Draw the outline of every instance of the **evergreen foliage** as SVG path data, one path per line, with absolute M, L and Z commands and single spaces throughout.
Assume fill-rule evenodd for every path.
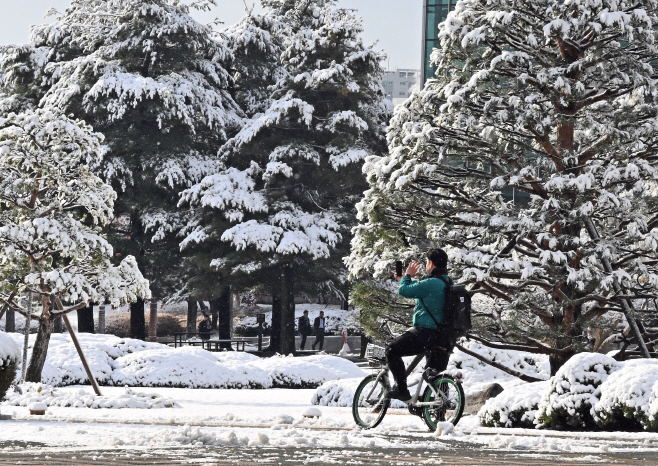
M 237 95 L 250 117 L 239 131 L 222 148 L 220 170 L 182 193 L 182 202 L 196 208 L 198 223 L 182 244 L 183 249 L 197 244 L 210 245 L 215 256 L 209 264 L 239 286 L 260 284 L 273 292 L 275 310 L 280 306 L 283 313 L 280 321 L 274 316 L 273 328 L 282 325 L 282 347 L 273 348 L 287 353 L 294 349 L 294 294 L 306 289 L 317 292 L 319 283 L 336 290 L 347 280 L 341 258 L 348 250 L 350 229 L 355 221 L 352 209 L 366 185 L 358 166 L 368 154 L 381 153 L 387 109 L 383 102 L 381 54 L 364 45 L 359 36 L 362 30 L 360 20 L 348 11 L 335 8 L 335 2 L 322 0 L 264 1 L 265 16 L 251 14 L 227 34 L 237 62 L 243 64 L 235 73 Z
M 360 222 L 348 262 L 352 277 L 387 274 L 396 259 L 418 258 L 429 245 L 439 245 L 449 252 L 452 279 L 470 284 L 474 292 L 484 293 L 505 306 L 503 315 L 488 315 L 486 330 L 489 336 L 528 345 L 528 350 L 550 354 L 553 375 L 570 356 L 584 348 L 582 333 L 588 328 L 613 325 L 621 306 L 612 285 L 618 279 L 630 298 L 655 297 L 658 284 L 657 263 L 653 260 L 658 246 L 658 213 L 655 195 L 658 157 L 657 82 L 652 63 L 658 52 L 656 44 L 657 5 L 654 1 L 462 0 L 439 27 L 440 47 L 431 55 L 437 66 L 436 77 L 395 112 L 388 132 L 389 156 L 369 156 L 365 166 L 370 188 L 358 206 Z M 585 225 L 590 218 L 603 240 L 593 241 Z M 609 257 L 615 272 L 605 272 L 600 257 Z
M 133 254 L 152 283 L 154 293 L 159 296 L 170 295 L 181 287 L 186 278 L 176 235 L 188 223 L 186 213 L 177 209 L 178 193 L 216 170 L 216 152 L 227 136 L 227 130 L 240 125 L 242 113 L 231 96 L 232 79 L 226 68 L 231 62 L 231 53 L 221 40 L 217 40 L 209 27 L 200 24 L 189 16 L 190 6 L 175 0 L 73 0 L 69 9 L 52 24 L 33 27 L 30 45 L 8 48 L 3 55 L 3 83 L 7 94 L 24 96 L 32 99 L 33 104 L 67 113 L 83 119 L 106 137 L 107 153 L 101 164 L 92 168 L 119 192 L 115 208 L 122 221 L 114 224 L 112 242 L 121 255 Z M 198 8 L 206 7 L 212 0 L 193 3 Z
M 28 293 L 39 298 L 43 306 L 39 314 L 39 328 L 27 376 L 28 381 L 39 382 L 55 317 L 86 306 L 90 301 L 105 302 L 118 306 L 150 295 L 148 281 L 144 279 L 133 256 L 127 256 L 118 264 L 113 264 L 113 249 L 102 234 L 101 228 L 112 220 L 115 192 L 88 168 L 90 163 L 99 163 L 102 157 L 102 137 L 81 121 L 59 116 L 47 109 L 0 117 L 0 273 L 3 279 L 0 283 L 0 301 L 26 314 L 26 304 L 21 298 Z M 58 299 L 65 304 L 63 309 L 58 309 Z

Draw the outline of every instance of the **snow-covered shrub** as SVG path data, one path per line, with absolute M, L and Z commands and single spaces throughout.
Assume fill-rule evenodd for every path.
M 115 368 L 115 360 L 128 354 L 145 350 L 167 347 L 161 344 L 126 338 L 121 338 L 111 335 L 98 335 L 83 333 L 77 335 L 82 349 L 98 383 L 102 385 L 112 385 L 112 374 Z M 75 384 L 89 384 L 88 378 L 73 344 L 68 334 L 53 334 L 50 341 L 49 350 L 42 373 L 42 383 L 57 386 L 63 386 Z M 15 333 L 9 335 L 22 351 L 23 343 L 23 335 Z M 34 343 L 35 335 L 31 335 L 29 345 L 30 349 Z M 16 369 L 20 369 L 20 361 Z
M 130 334 L 130 312 L 122 312 L 107 316 L 105 324 L 105 333 L 108 334 L 114 335 L 118 337 L 128 337 Z M 98 331 L 98 323 L 96 323 L 96 331 Z
M 268 388 L 272 386 L 272 380 L 266 371 L 242 362 L 218 362 L 214 354 L 197 347 L 186 347 L 173 349 L 162 345 L 162 348 L 136 352 L 119 358 L 115 361 L 116 367 L 112 375 L 113 384 L 120 385 L 158 387 L 224 388 Z
M 625 361 L 621 369 L 612 374 L 608 378 L 600 387 L 601 394 L 600 399 L 594 406 L 594 419 L 598 426 L 604 429 L 627 431 L 638 430 L 658 431 L 658 360 L 644 360 Z
M 363 377 L 359 377 L 350 379 L 334 380 L 326 382 L 316 389 L 312 396 L 311 401 L 313 405 L 340 407 L 347 407 L 351 406 L 355 391 Z
M 321 385 L 313 394 L 310 402 L 314 405 L 338 407 L 351 407 L 353 402 L 354 394 L 363 377 L 358 377 L 339 380 L 330 380 Z M 407 405 L 403 402 L 392 398 L 390 407 L 403 409 Z
M 266 371 L 272 379 L 273 387 L 284 388 L 315 388 L 330 380 L 359 377 L 363 377 L 365 373 L 353 363 L 340 357 L 325 355 L 315 355 L 301 358 L 285 357 L 274 357 L 260 360 L 252 365 Z
M 550 381 L 541 381 L 543 382 L 526 383 L 509 388 L 504 391 L 496 397 L 488 399 L 478 413 L 482 425 L 486 427 L 534 428 L 534 422 L 537 415 L 539 403 L 543 393 L 549 389 Z
M 157 318 L 157 336 L 166 336 L 185 331 L 179 319 L 175 316 L 167 314 L 159 314 Z
M 563 429 L 590 429 L 596 427 L 592 414 L 592 408 L 599 400 L 601 391 L 600 387 L 610 374 L 620 369 L 621 364 L 609 356 L 596 353 L 581 353 L 574 356 L 566 362 L 550 380 L 550 387 L 543 395 L 539 404 L 539 413 L 535 422 L 539 427 Z
M 130 312 L 122 312 L 106 316 L 105 333 L 121 337 L 128 337 L 130 334 Z M 177 332 L 181 332 L 185 331 L 179 320 L 176 316 L 169 314 L 158 314 L 157 323 L 157 336 L 163 336 L 170 335 Z M 98 331 L 98 323 L 96 323 L 96 331 Z M 145 318 L 148 323 L 148 316 Z
M 19 347 L 14 343 L 13 339 L 3 332 L 0 332 L 0 400 L 2 400 L 10 386 L 14 380 L 16 375 L 17 364 L 21 356 Z

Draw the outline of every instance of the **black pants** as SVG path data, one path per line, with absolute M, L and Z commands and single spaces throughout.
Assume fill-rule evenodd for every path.
M 324 330 L 323 328 L 320 328 L 316 329 L 316 338 L 312 346 L 313 350 L 315 350 L 316 345 L 319 344 L 319 349 L 321 352 L 323 348 L 324 336 Z
M 402 389 L 407 389 L 406 374 L 406 369 L 402 357 L 417 355 L 434 347 L 439 346 L 446 348 L 446 351 L 437 350 L 433 350 L 430 355 L 427 362 L 427 366 L 440 372 L 444 371 L 447 366 L 450 354 L 452 351 L 453 345 L 450 336 L 446 332 L 430 329 L 418 327 L 414 327 L 396 338 L 387 348 L 386 356 L 390 370 L 399 388 Z
M 300 350 L 304 350 L 304 347 L 307 339 L 307 335 L 305 334 L 300 333 L 301 340 L 300 345 Z

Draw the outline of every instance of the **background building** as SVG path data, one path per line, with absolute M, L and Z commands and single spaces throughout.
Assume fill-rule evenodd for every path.
M 420 80 L 420 70 L 414 69 L 396 69 L 394 70 L 386 71 L 384 79 L 382 83 L 386 94 L 386 98 L 390 99 L 394 105 L 400 104 L 410 96 L 414 88 L 417 88 Z

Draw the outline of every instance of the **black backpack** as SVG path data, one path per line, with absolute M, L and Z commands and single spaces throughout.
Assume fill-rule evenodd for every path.
M 463 336 L 472 328 L 471 315 L 471 298 L 463 284 L 454 284 L 450 278 L 446 279 L 442 276 L 437 277 L 446 284 L 446 297 L 443 315 L 444 319 L 443 325 L 449 327 L 453 332 L 454 336 Z M 431 317 L 437 325 L 437 329 L 441 326 L 431 312 L 422 299 L 421 301 Z

